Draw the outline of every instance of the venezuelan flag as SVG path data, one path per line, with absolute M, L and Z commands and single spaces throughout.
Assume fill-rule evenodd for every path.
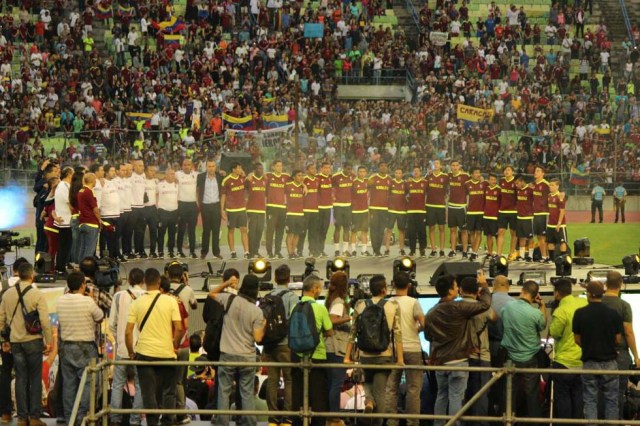
M 585 186 L 589 185 L 590 173 L 582 170 L 572 166 L 570 177 L 570 183 L 577 186 Z
M 118 7 L 118 14 L 121 16 L 131 16 L 134 14 L 134 10 L 132 6 L 128 4 L 126 4 L 120 3 Z
M 181 31 L 186 28 L 184 21 L 174 16 L 172 16 L 168 21 L 164 21 L 160 22 L 152 21 L 152 26 L 157 30 L 161 31 L 165 33 L 176 33 Z
M 164 42 L 167 44 L 177 45 L 181 45 L 184 44 L 184 36 L 183 36 L 179 34 L 165 34 L 164 37 Z
M 273 114 L 269 115 L 263 115 L 262 119 L 264 128 L 276 128 L 283 127 L 288 125 L 288 117 L 286 114 L 278 115 Z
M 253 117 L 250 115 L 242 117 L 234 117 L 226 114 L 222 114 L 223 121 L 225 125 L 229 128 L 233 130 L 242 130 L 246 131 L 250 130 L 254 130 Z
M 126 114 L 127 118 L 138 125 L 139 123 L 138 130 L 142 130 L 139 127 L 150 128 L 151 124 L 151 119 L 153 115 L 152 113 L 132 112 L 127 112 Z
M 107 2 L 102 2 L 97 5 L 96 19 L 104 20 L 109 19 L 113 17 L 113 10 L 111 4 Z

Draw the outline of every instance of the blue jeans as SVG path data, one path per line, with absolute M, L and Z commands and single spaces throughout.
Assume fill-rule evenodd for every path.
M 15 394 L 18 417 L 19 419 L 36 418 L 40 418 L 42 410 L 42 366 L 44 345 L 42 339 L 40 339 L 24 343 L 12 343 L 12 351 L 14 359 L 15 381 Z
M 340 396 L 342 387 L 343 387 L 346 375 L 346 369 L 340 368 L 333 368 L 328 370 L 329 388 L 329 406 L 330 412 L 339 413 L 340 411 Z M 343 363 L 344 357 L 336 354 L 337 353 L 327 353 L 327 362 L 332 363 L 339 364 Z
M 583 390 L 584 412 L 585 419 L 598 419 L 598 394 L 600 390 L 603 392 L 605 412 L 605 420 L 619 420 L 618 400 L 619 384 L 619 377 L 616 375 L 582 375 Z M 586 361 L 582 364 L 584 369 L 601 370 L 610 370 L 614 371 L 618 369 L 616 360 L 602 362 Z
M 219 366 L 217 378 L 219 382 L 218 391 L 218 409 L 229 409 L 230 405 L 230 396 L 234 379 L 237 372 L 237 386 L 239 387 L 243 410 L 255 410 L 254 391 L 254 382 L 256 374 L 256 367 L 235 367 Z M 222 353 L 219 361 L 228 362 L 255 362 L 256 358 L 254 355 L 248 356 L 235 355 Z M 240 415 L 236 424 L 240 426 L 256 426 L 257 422 L 256 416 L 250 416 Z M 229 415 L 217 415 L 215 424 L 218 426 L 229 426 Z
M 123 388 L 127 382 L 127 366 L 121 365 L 114 366 L 110 404 L 112 408 L 117 409 L 123 408 L 122 407 Z M 140 389 L 140 385 L 136 368 L 132 366 L 134 372 L 135 394 L 133 400 L 133 409 L 143 409 L 142 394 Z M 139 425 L 141 422 L 140 414 L 130 414 L 130 423 Z M 112 414 L 110 417 L 111 422 L 116 423 L 120 423 L 122 420 L 122 414 Z M 118 356 L 115 360 L 123 360 L 124 358 Z
M 97 349 L 94 342 L 69 343 L 63 342 L 60 353 L 61 365 L 61 371 L 63 375 L 64 384 L 63 393 L 63 402 L 65 419 L 69 422 L 79 387 L 82 375 L 85 369 L 89 364 L 92 359 L 97 359 Z M 89 408 L 90 386 L 90 380 L 86 379 L 76 420 L 78 424 L 85 416 Z
M 77 263 L 79 262 L 80 237 L 79 226 L 79 221 L 78 217 L 74 217 L 70 219 L 70 224 L 72 239 L 71 250 L 68 258 L 68 262 Z
M 78 259 L 78 263 L 86 257 L 91 257 L 95 256 L 96 248 L 100 232 L 99 228 L 94 227 L 86 224 L 79 225 L 79 238 Z
M 438 388 L 434 412 L 435 415 L 452 415 L 456 413 L 461 409 L 467 385 L 468 377 L 468 372 L 456 371 L 436 371 L 436 377 Z M 468 367 L 468 361 L 465 361 L 446 365 L 453 367 Z M 433 425 L 438 426 L 444 425 L 447 421 L 443 420 L 435 420 Z M 461 421 L 456 423 L 460 425 Z

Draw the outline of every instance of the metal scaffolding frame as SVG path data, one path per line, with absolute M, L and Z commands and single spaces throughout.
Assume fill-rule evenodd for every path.
M 214 410 L 200 409 L 196 410 L 176 409 L 114 409 L 110 407 L 108 398 L 109 382 L 107 371 L 111 366 L 120 365 L 132 366 L 143 365 L 170 366 L 216 366 L 239 367 L 274 367 L 299 368 L 303 370 L 303 408 L 299 411 L 278 411 L 278 415 L 303 418 L 303 426 L 308 426 L 312 417 L 335 418 L 336 412 L 316 412 L 309 409 L 309 373 L 312 368 L 339 368 L 343 369 L 360 368 L 371 370 L 402 370 L 484 372 L 489 372 L 493 374 L 491 379 L 453 415 L 440 415 L 381 413 L 339 412 L 339 417 L 347 418 L 380 419 L 448 420 L 445 426 L 453 426 L 458 421 L 471 421 L 500 422 L 509 426 L 515 423 L 598 424 L 609 425 L 640 425 L 640 420 L 607 420 L 575 419 L 516 417 L 513 408 L 513 378 L 515 374 L 600 375 L 640 376 L 640 370 L 606 370 L 531 368 L 517 368 L 509 363 L 502 368 L 484 367 L 464 367 L 405 365 L 339 364 L 331 363 L 313 364 L 310 359 L 306 358 L 299 362 L 280 363 L 274 362 L 213 362 L 191 361 L 169 361 L 147 362 L 131 360 L 108 360 L 97 363 L 95 358 L 83 372 L 69 424 L 75 424 L 82 394 L 86 381 L 90 380 L 90 399 L 89 412 L 81 423 L 93 426 L 101 422 L 103 426 L 108 426 L 109 414 L 133 414 L 137 413 L 158 414 L 243 415 L 251 415 L 262 416 L 272 414 L 267 410 Z M 468 409 L 504 376 L 505 380 L 505 413 L 501 416 L 464 416 Z M 97 412 L 97 382 L 101 380 L 102 392 L 102 409 Z

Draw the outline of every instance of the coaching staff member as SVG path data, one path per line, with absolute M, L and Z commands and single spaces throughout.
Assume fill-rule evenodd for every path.
M 191 159 L 184 159 L 182 165 L 182 169 L 175 174 L 178 187 L 178 216 L 179 216 L 177 241 L 178 255 L 183 258 L 186 257 L 183 251 L 183 244 L 185 232 L 188 232 L 190 254 L 192 258 L 196 258 L 195 251 L 195 230 L 198 213 L 198 207 L 196 201 L 196 186 L 197 174 L 193 169 L 193 165 Z
M 206 163 L 206 171 L 198 175 L 196 188 L 198 207 L 201 215 L 203 228 L 202 233 L 201 259 L 205 259 L 209 250 L 209 242 L 211 241 L 213 255 L 217 258 L 221 258 L 219 241 L 221 221 L 221 212 L 222 175 L 216 171 L 216 162 L 210 159 Z

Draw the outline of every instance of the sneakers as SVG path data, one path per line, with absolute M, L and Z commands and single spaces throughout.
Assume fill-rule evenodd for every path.
M 426 251 L 424 250 L 420 250 L 420 256 L 421 258 L 425 258 L 426 256 Z
M 445 254 L 443 250 L 440 250 L 439 252 L 439 256 L 441 257 L 445 257 Z
M 169 252 L 168 255 L 169 258 L 171 259 L 175 259 L 176 257 L 176 256 L 173 252 Z
M 191 252 L 190 254 L 190 258 L 192 259 L 196 259 L 198 258 L 195 252 Z
M 463 251 L 462 254 L 462 258 L 467 259 L 468 257 L 468 253 Z
M 340 252 L 339 250 L 335 250 L 334 255 L 334 257 L 338 257 L 340 256 Z
M 436 257 L 438 255 L 437 251 L 433 250 L 432 250 L 429 255 L 429 257 Z
M 178 257 L 180 258 L 184 258 L 188 257 L 183 253 L 185 252 L 179 251 L 178 253 Z
M 176 424 L 181 425 L 187 424 L 191 423 L 191 419 L 189 416 L 185 416 L 183 417 L 178 417 L 176 420 Z
M 475 261 L 478 257 L 479 256 L 475 253 L 471 253 L 469 256 L 469 260 L 471 261 Z
M 230 255 L 231 259 L 237 259 L 237 254 L 234 250 Z
M 127 260 L 133 260 L 137 259 L 137 256 L 135 254 L 131 253 L 130 253 L 126 255 Z
M 248 260 L 249 258 L 250 260 L 250 256 L 248 252 L 245 252 L 243 256 L 243 258 Z
M 143 251 L 138 254 L 137 253 L 138 258 L 143 259 L 147 259 L 148 257 L 146 253 L 146 252 Z
M 456 255 L 456 253 L 452 250 L 448 253 L 448 257 L 451 258 L 455 257 Z
M 406 254 L 405 250 L 403 249 L 400 250 L 400 255 L 403 256 L 407 255 Z
M 276 259 L 282 259 L 284 258 L 282 254 L 280 253 L 276 253 L 275 258 Z
M 365 251 L 361 253 L 361 255 L 366 257 L 370 257 L 373 255 L 367 251 Z
M 325 251 L 322 251 L 320 255 L 321 258 L 325 258 L 328 257 L 328 256 Z
M 351 252 L 351 256 L 354 257 L 358 256 L 357 255 L 357 251 L 355 250 L 354 250 Z
M 351 252 L 347 251 L 346 250 L 343 254 L 344 257 L 351 257 Z
M 529 263 L 533 262 L 533 261 L 532 257 L 528 256 L 526 256 L 524 260 Z
M 412 251 L 410 253 L 409 251 L 409 256 L 411 257 L 415 257 L 415 253 L 416 252 Z
M 158 255 L 156 253 L 152 252 L 148 257 L 151 259 L 158 259 Z
M 390 255 L 390 250 L 386 249 L 388 250 L 385 250 L 384 255 L 384 257 L 389 257 Z
M 511 253 L 508 257 L 508 260 L 511 261 L 517 260 L 519 256 L 518 256 L 517 252 L 515 252 Z

